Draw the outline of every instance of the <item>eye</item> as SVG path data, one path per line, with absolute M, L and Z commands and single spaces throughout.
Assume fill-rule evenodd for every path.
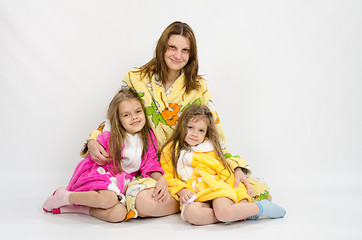
M 183 49 L 184 54 L 185 53 L 189 53 L 191 51 L 188 49 Z
M 171 51 L 172 50 L 176 49 L 176 47 L 172 45 L 168 45 L 170 46 L 168 47 Z
M 128 117 L 130 115 L 128 114 L 124 114 L 123 117 Z
M 206 131 L 202 129 L 198 131 L 202 132 L 200 133 L 204 133 Z
M 191 130 L 192 128 L 192 126 L 187 126 L 187 128 Z

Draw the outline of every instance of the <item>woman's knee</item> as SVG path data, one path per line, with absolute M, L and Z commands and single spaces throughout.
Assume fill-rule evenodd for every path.
M 179 212 L 179 205 L 177 201 L 169 194 L 166 201 L 160 202 L 155 200 L 152 195 L 153 193 L 154 188 L 149 188 L 151 189 L 142 190 L 137 196 L 135 202 L 135 206 L 137 210 L 140 217 L 156 217 L 169 215 L 174 213 Z
M 137 194 L 137 196 L 135 200 L 135 206 L 138 212 L 139 216 L 143 217 L 147 217 L 149 214 L 147 213 L 154 211 L 155 207 L 156 209 L 156 203 L 154 199 L 153 201 L 152 194 L 152 189 L 145 189 L 147 190 L 143 190 Z

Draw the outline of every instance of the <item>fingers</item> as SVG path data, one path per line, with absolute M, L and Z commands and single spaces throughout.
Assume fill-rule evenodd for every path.
M 189 199 L 191 199 L 194 194 L 194 193 L 190 191 L 191 192 L 188 192 L 181 197 L 180 196 L 180 201 L 182 205 L 186 203 Z
M 157 186 L 156 184 L 156 186 L 153 193 L 153 198 L 157 201 L 162 202 L 167 200 L 168 196 L 168 188 L 165 189 L 165 188 L 161 186 Z
M 100 153 L 95 153 L 92 157 L 92 153 L 91 155 L 91 159 L 99 165 L 103 165 L 107 163 L 109 160 L 109 158 L 104 156 L 99 152 Z
M 189 199 L 190 198 L 186 195 L 184 195 L 181 199 L 180 197 L 180 201 L 183 206 Z
M 161 190 L 160 194 L 159 195 L 159 201 L 161 202 L 166 201 L 168 196 L 165 190 Z
M 94 140 L 88 142 L 88 146 L 90 155 L 91 155 L 91 159 L 95 162 L 100 165 L 103 165 L 109 162 L 109 154 L 105 151 L 104 147 Z
M 251 187 L 248 180 L 246 179 L 244 179 L 243 184 L 245 185 L 248 195 L 252 197 L 253 195 Z
M 250 191 L 249 195 L 252 199 L 253 197 L 253 192 L 251 188 Z
M 99 149 L 102 156 L 104 156 L 105 159 L 108 159 L 109 157 L 109 155 L 103 147 L 103 145 L 102 147 L 101 144 Z
M 237 188 L 239 184 L 240 180 L 238 177 L 235 177 L 234 186 L 233 184 L 234 188 Z

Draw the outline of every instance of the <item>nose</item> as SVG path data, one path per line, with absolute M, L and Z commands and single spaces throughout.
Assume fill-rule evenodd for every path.
M 174 57 L 178 59 L 182 58 L 181 57 L 181 50 L 176 50 L 178 51 L 175 51 Z
M 192 128 L 191 135 L 195 137 L 197 136 L 197 131 L 196 131 L 193 129 Z

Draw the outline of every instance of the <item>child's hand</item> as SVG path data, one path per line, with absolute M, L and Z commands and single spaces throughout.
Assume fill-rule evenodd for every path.
M 235 188 L 238 187 L 240 181 L 241 182 L 245 185 L 247 192 L 247 193 L 251 198 L 253 197 L 253 193 L 248 180 L 242 171 L 239 167 L 234 170 L 235 179 L 234 186 Z
M 168 192 L 168 186 L 167 181 L 162 175 L 157 181 L 152 197 L 157 201 L 163 202 L 161 201 L 166 201 L 169 195 Z
M 180 202 L 182 206 L 183 205 L 195 194 L 192 191 L 185 188 L 184 188 L 177 193 L 177 194 L 180 198 Z

